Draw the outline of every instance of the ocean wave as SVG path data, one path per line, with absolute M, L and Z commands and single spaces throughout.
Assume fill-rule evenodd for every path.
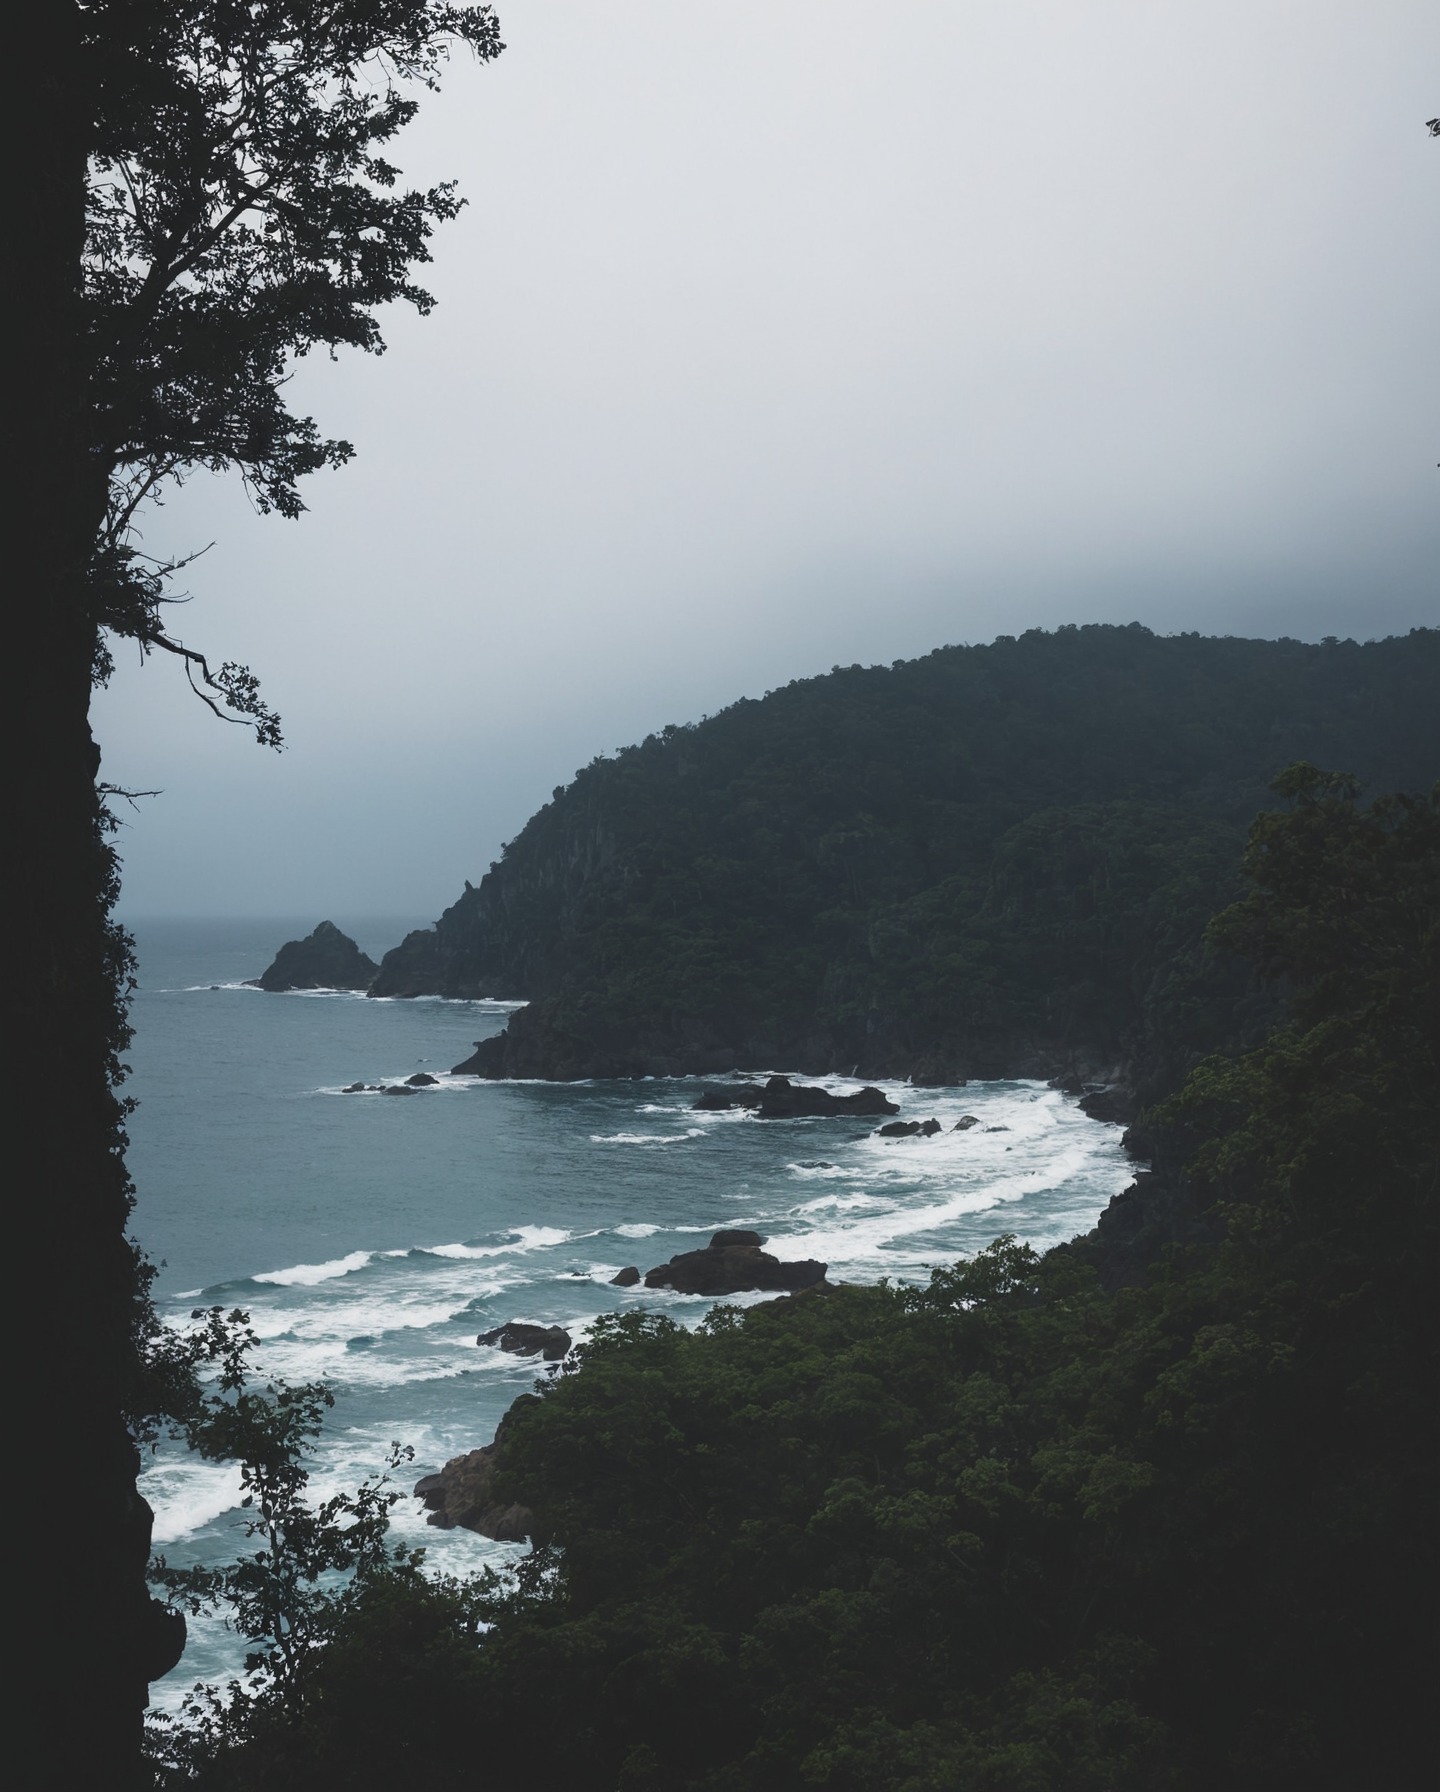
M 183 1541 L 239 1505 L 241 1494 L 240 1468 L 238 1464 L 215 1464 L 190 1457 L 175 1461 L 161 1461 L 143 1471 L 138 1487 L 154 1512 L 152 1539 L 157 1548 Z
M 647 1223 L 632 1223 L 615 1226 L 612 1230 L 616 1236 L 632 1239 L 643 1239 L 654 1235 L 662 1229 L 658 1225 Z
M 703 1128 L 693 1127 L 679 1134 L 658 1134 L 622 1132 L 607 1135 L 590 1134 L 590 1142 L 600 1144 L 653 1145 L 669 1145 L 704 1136 Z
M 255 1283 L 282 1286 L 312 1286 L 363 1269 L 374 1260 L 374 1253 L 367 1251 L 354 1251 L 343 1257 L 316 1264 L 300 1264 L 272 1271 L 254 1273 L 249 1280 Z
M 529 1251 L 571 1242 L 572 1235 L 569 1231 L 558 1228 L 530 1225 L 515 1228 L 509 1239 L 496 1244 L 452 1243 L 424 1247 L 427 1255 L 456 1259 L 486 1258 L 518 1251 Z

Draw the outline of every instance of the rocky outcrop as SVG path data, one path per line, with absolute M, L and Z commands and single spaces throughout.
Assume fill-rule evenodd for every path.
M 765 1084 L 737 1084 L 724 1089 L 705 1091 L 691 1106 L 696 1111 L 721 1111 L 738 1108 L 753 1110 L 760 1119 L 784 1119 L 808 1117 L 868 1116 L 899 1113 L 898 1105 L 890 1102 L 879 1089 L 868 1086 L 848 1096 L 837 1095 L 826 1089 L 793 1083 L 788 1076 L 772 1076 Z
M 428 1510 L 427 1523 L 440 1529 L 465 1528 L 499 1541 L 522 1543 L 535 1536 L 535 1515 L 529 1508 L 503 1499 L 494 1486 L 500 1466 L 505 1431 L 514 1414 L 537 1398 L 526 1394 L 515 1401 L 500 1422 L 493 1443 L 448 1460 L 439 1472 L 421 1478 L 412 1490 Z
M 618 1286 L 623 1288 L 637 1285 L 641 1280 L 641 1273 L 637 1266 L 625 1266 L 611 1280 L 611 1285 Z
M 717 1232 L 705 1249 L 680 1254 L 645 1274 L 644 1286 L 681 1293 L 718 1296 L 751 1291 L 795 1292 L 824 1281 L 828 1265 L 814 1260 L 780 1260 L 761 1249 L 766 1240 L 756 1232 L 734 1230 Z
M 543 1326 L 535 1323 L 511 1321 L 479 1335 L 476 1340 L 477 1345 L 496 1347 L 506 1352 L 525 1357 L 540 1355 L 545 1361 L 559 1361 L 568 1354 L 572 1346 L 571 1335 L 558 1325 Z
M 363 990 L 369 987 L 379 968 L 354 942 L 327 919 L 303 940 L 289 941 L 281 947 L 273 962 L 259 978 L 249 980 L 249 985 L 274 993 L 300 989 L 330 989 Z
M 721 1090 L 706 1090 L 692 1105 L 693 1111 L 726 1111 L 736 1109 L 753 1109 L 759 1107 L 763 1092 L 759 1084 L 740 1084 Z
M 932 1117 L 924 1121 L 891 1122 L 877 1129 L 876 1136 L 889 1139 L 895 1139 L 909 1137 L 930 1137 L 943 1131 L 941 1123 Z

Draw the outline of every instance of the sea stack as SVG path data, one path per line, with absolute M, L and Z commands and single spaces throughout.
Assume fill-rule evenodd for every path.
M 329 920 L 320 923 L 306 939 L 288 942 L 281 947 L 272 963 L 260 977 L 249 981 L 250 986 L 273 992 L 301 989 L 367 990 L 379 967 Z

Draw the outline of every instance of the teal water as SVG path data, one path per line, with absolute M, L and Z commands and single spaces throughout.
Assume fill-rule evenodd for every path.
M 905 1118 L 978 1116 L 978 1127 L 925 1140 L 882 1141 L 862 1119 L 761 1122 L 744 1113 L 693 1113 L 698 1089 L 720 1079 L 563 1084 L 484 1083 L 447 1074 L 477 1040 L 501 1029 L 513 1003 L 373 1000 L 337 992 L 272 995 L 241 986 L 264 968 L 281 942 L 310 931 L 314 917 L 287 921 L 134 922 L 141 972 L 133 1007 L 131 1167 L 138 1191 L 134 1233 L 160 1269 L 155 1295 L 164 1317 L 182 1327 L 196 1305 L 241 1305 L 251 1313 L 269 1375 L 330 1381 L 338 1399 L 316 1459 L 313 1482 L 322 1493 L 377 1472 L 393 1439 L 415 1447 L 411 1479 L 488 1440 L 508 1403 L 534 1383 L 537 1367 L 475 1343 L 476 1334 L 512 1318 L 564 1324 L 577 1338 L 599 1312 L 641 1305 L 698 1323 L 711 1301 L 609 1284 L 621 1266 L 653 1267 L 723 1226 L 756 1226 L 780 1256 L 823 1258 L 837 1280 L 913 1279 L 1010 1231 L 1042 1247 L 1083 1232 L 1131 1175 L 1115 1128 L 1090 1121 L 1071 1100 L 1037 1083 L 997 1082 L 941 1092 L 886 1084 Z M 156 1513 L 156 1544 L 173 1560 L 224 1560 L 242 1548 L 234 1471 L 166 1446 L 145 1472 L 144 1489 Z M 157 1705 L 173 1704 L 194 1680 L 230 1677 L 242 1652 L 217 1622 L 198 1621 L 181 1667 L 152 1691 Z M 396 1512 L 397 1532 L 427 1543 L 431 1566 L 449 1573 L 515 1555 L 516 1547 L 426 1528 L 418 1503 L 407 1500 Z M 335 921 L 377 959 L 415 920 L 336 916 Z M 348 1082 L 397 1083 L 419 1069 L 441 1076 L 441 1087 L 406 1097 L 340 1093 Z

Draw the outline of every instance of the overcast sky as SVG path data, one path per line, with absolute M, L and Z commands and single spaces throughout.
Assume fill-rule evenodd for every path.
M 255 518 L 237 485 L 199 479 L 145 525 L 151 552 L 217 545 L 190 573 L 184 639 L 259 671 L 290 743 L 277 757 L 202 710 L 172 663 L 123 661 L 96 714 L 109 779 L 165 792 L 126 820 L 127 914 L 436 915 L 575 769 L 599 753 L 837 663 L 877 663 L 1065 621 L 1142 621 L 1156 630 L 1368 638 L 1440 621 L 1440 147 L 1423 128 L 1440 109 L 1440 8 L 1431 0 L 734 0 L 501 0 L 506 54 L 486 69 L 462 59 L 399 146 L 407 175 L 459 178 L 469 208 L 435 237 L 434 315 L 390 319 L 388 354 L 302 366 L 296 400 L 360 450 L 350 468 L 310 480 L 300 522 Z

